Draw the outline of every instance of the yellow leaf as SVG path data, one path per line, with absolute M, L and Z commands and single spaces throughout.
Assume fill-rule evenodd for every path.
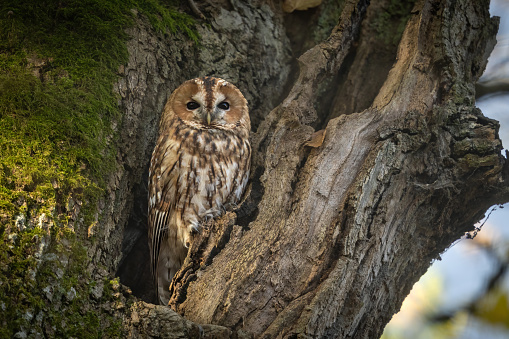
M 314 147 L 316 148 L 321 146 L 323 142 L 325 137 L 326 131 L 327 130 L 323 129 L 313 133 L 311 137 L 308 141 L 303 144 L 306 146 Z

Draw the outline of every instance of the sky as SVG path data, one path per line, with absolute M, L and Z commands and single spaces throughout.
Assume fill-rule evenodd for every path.
M 412 291 L 403 304 L 400 312 L 394 316 L 386 330 L 403 338 L 425 339 L 437 338 L 437 333 L 429 330 L 424 323 L 422 314 L 435 310 L 455 310 L 473 300 L 485 287 L 487 277 L 495 270 L 493 259 L 474 243 L 478 242 L 489 241 L 494 243 L 498 251 L 507 253 L 509 249 L 509 203 L 501 207 L 497 206 L 492 207 L 493 211 L 487 219 L 480 221 L 485 223 L 475 240 L 462 239 L 457 242 L 441 255 L 442 260 L 434 262 L 428 271 L 414 286 Z M 500 16 L 500 24 L 497 36 L 497 44 L 489 59 L 486 70 L 480 81 L 495 80 L 504 80 L 509 82 L 509 0 L 491 0 L 490 11 L 492 15 Z M 454 331 L 444 328 L 439 338 L 472 339 L 489 339 L 509 338 L 509 333 L 506 329 L 477 323 L 465 315 L 453 318 L 461 330 Z M 504 149 L 509 149 L 509 92 L 480 98 L 475 105 L 480 108 L 485 116 L 498 120 L 501 126 L 499 133 Z M 509 276 L 504 281 L 504 288 L 509 292 Z

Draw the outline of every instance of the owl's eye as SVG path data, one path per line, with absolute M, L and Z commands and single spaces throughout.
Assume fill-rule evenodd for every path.
M 230 106 L 228 102 L 222 102 L 218 104 L 217 107 L 223 110 L 228 110 Z
M 193 101 L 191 101 L 186 104 L 187 108 L 187 109 L 192 110 L 194 110 L 200 107 L 200 106 L 197 102 Z

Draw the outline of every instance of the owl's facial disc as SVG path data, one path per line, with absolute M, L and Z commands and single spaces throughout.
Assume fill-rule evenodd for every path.
M 196 128 L 213 130 L 218 129 L 222 130 L 236 128 L 240 126 L 245 129 L 250 130 L 249 117 L 247 107 L 247 102 L 243 96 L 237 88 L 224 80 L 216 78 L 205 77 L 191 80 L 183 84 L 174 92 L 172 101 L 171 101 L 173 112 L 188 124 Z
M 224 118 L 225 114 L 230 110 L 230 104 L 224 95 L 220 94 L 215 98 L 214 103 L 208 103 L 202 104 L 203 100 L 199 95 L 196 95 L 187 101 L 186 106 L 187 110 L 191 112 L 194 116 L 194 120 L 202 124 L 207 126 L 214 125 L 222 125 L 225 123 Z
M 223 93 L 217 93 L 212 99 L 210 103 L 208 103 L 204 118 L 204 120 L 209 126 L 211 123 L 216 124 L 223 125 L 226 123 L 224 118 L 230 109 L 230 102 Z
M 200 92 L 198 92 L 193 95 L 190 95 L 186 100 L 186 107 L 187 111 L 191 113 L 192 120 L 200 124 L 210 124 L 210 122 L 207 123 L 207 118 L 206 120 L 208 110 L 205 96 Z

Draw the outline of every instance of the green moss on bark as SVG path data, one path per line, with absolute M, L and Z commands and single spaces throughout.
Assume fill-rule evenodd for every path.
M 383 5 L 382 10 L 376 13 L 376 16 L 372 24 L 377 33 L 377 37 L 386 44 L 397 45 L 399 42 L 403 33 L 407 22 L 411 14 L 411 11 L 415 3 L 415 0 L 389 0 Z
M 198 37 L 192 27 L 192 19 L 157 0 L 122 1 L 80 0 L 58 1 L 6 0 L 0 6 L 0 236 L 0 338 L 42 333 L 47 336 L 68 337 L 110 337 L 120 333 L 120 324 L 102 305 L 107 305 L 113 295 L 95 290 L 97 285 L 106 285 L 101 281 L 94 281 L 86 269 L 90 265 L 85 248 L 92 240 L 87 238 L 88 227 L 96 221 L 97 203 L 105 188 L 104 178 L 116 167 L 116 147 L 117 133 L 113 126 L 120 123 L 122 118 L 113 89 L 119 66 L 126 62 L 128 56 L 125 29 L 134 23 L 132 8 L 147 15 L 155 28 L 170 34 L 180 28 L 196 41 Z

